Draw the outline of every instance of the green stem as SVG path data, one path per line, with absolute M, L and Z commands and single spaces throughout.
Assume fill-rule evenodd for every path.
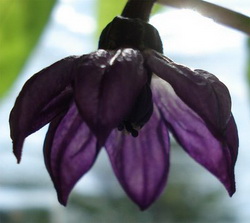
M 248 35 L 250 35 L 250 17 L 247 16 L 217 5 L 200 0 L 157 0 L 157 4 L 158 3 L 175 7 L 180 8 L 189 8 L 197 11 L 202 14 L 202 15 L 210 18 L 219 23 L 236 29 L 243 32 Z
M 132 18 L 138 18 L 144 20 L 142 21 L 148 22 L 151 10 L 156 0 L 128 0 L 128 1 L 121 15 L 125 17 Z

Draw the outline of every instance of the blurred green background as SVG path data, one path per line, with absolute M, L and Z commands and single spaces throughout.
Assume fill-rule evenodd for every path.
M 0 0 L 0 69 L 0 98 L 4 96 L 5 92 L 8 90 L 11 85 L 15 80 L 17 76 L 20 72 L 32 50 L 36 44 L 44 29 L 44 28 L 48 21 L 52 8 L 55 4 L 55 0 L 47 0 L 43 1 L 39 0 Z

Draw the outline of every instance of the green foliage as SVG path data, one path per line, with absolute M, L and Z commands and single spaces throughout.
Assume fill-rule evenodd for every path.
M 164 7 L 158 4 L 154 4 L 154 6 L 151 13 L 153 15 L 157 13 L 162 9 L 164 8 Z M 165 8 L 166 10 L 166 7 Z
M 22 209 L 20 210 L 2 211 L 1 209 L 0 214 L 0 222 L 3 223 L 45 223 L 50 222 L 50 214 L 47 210 L 39 209 L 25 209 L 25 207 L 22 211 Z
M 36 44 L 48 20 L 50 13 L 56 0 L 0 0 L 0 69 L 0 98 L 4 95 L 16 78 L 24 64 L 31 51 Z
M 115 0 L 99 0 L 97 1 L 98 9 L 98 14 L 97 12 L 98 18 L 97 17 L 98 26 L 97 35 L 99 36 L 101 32 L 106 26 L 106 25 L 112 21 L 115 16 L 120 15 L 127 1 L 125 0 L 113 1 Z

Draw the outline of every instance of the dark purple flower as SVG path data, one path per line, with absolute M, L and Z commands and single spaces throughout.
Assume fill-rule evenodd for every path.
M 231 110 L 231 100 L 227 87 L 213 75 L 203 70 L 192 70 L 182 65 L 177 64 L 162 55 L 162 44 L 157 30 L 143 20 L 120 17 L 116 17 L 103 31 L 99 43 L 99 48 L 96 52 L 78 57 L 68 57 L 37 73 L 27 81 L 19 95 L 10 115 L 10 123 L 11 135 L 15 155 L 20 163 L 23 144 L 25 138 L 45 125 L 50 122 L 44 145 L 44 155 L 45 163 L 58 194 L 58 198 L 61 204 L 66 205 L 69 194 L 76 183 L 93 165 L 101 148 L 105 147 L 110 159 L 114 171 L 119 181 L 129 197 L 143 209 L 149 207 L 161 193 L 166 185 L 169 169 L 170 131 L 186 152 L 220 180 L 227 190 L 230 196 L 235 192 L 234 167 L 237 158 L 238 140 L 237 130 Z M 134 1 L 130 0 L 124 11 L 134 17 L 134 4 L 148 4 L 151 8 L 154 1 Z
M 45 125 L 50 123 L 44 146 L 44 155 L 46 166 L 57 190 L 59 201 L 65 206 L 69 194 L 75 184 L 92 166 L 102 146 L 105 146 L 116 176 L 129 197 L 143 209 L 147 208 L 161 193 L 166 184 L 169 167 L 169 131 L 171 131 L 176 139 L 188 154 L 218 178 L 224 184 L 230 196 L 235 192 L 234 167 L 237 155 L 238 141 L 237 130 L 231 111 L 231 102 L 229 93 L 225 85 L 213 75 L 203 70 L 192 70 L 182 65 L 177 64 L 153 50 L 140 51 L 129 48 L 123 48 L 116 50 L 99 50 L 90 54 L 79 57 L 68 57 L 37 73 L 27 81 L 19 95 L 10 116 L 11 136 L 13 140 L 14 153 L 20 162 L 22 147 L 25 138 Z

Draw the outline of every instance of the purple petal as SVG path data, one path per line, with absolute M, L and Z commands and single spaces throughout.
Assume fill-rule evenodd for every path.
M 158 76 L 166 81 L 171 85 L 178 96 L 193 110 L 202 117 L 210 129 L 214 134 L 218 136 L 223 134 L 231 116 L 231 99 L 228 90 L 225 85 L 221 82 L 213 75 L 205 71 L 201 70 L 192 70 L 182 65 L 173 62 L 167 58 L 158 53 L 154 51 L 150 51 L 145 53 L 147 60 L 147 64 L 152 71 Z
M 53 121 L 51 123 L 47 133 L 44 148 L 44 158 L 47 169 L 51 177 L 58 194 L 58 199 L 61 204 L 66 205 L 69 194 L 76 183 L 92 166 L 96 159 L 99 150 L 96 146 L 96 138 L 89 130 L 88 126 L 83 121 L 74 103 L 63 118 L 58 117 Z
M 226 142 L 230 151 L 232 164 L 235 164 L 237 159 L 239 143 L 237 127 L 233 116 L 232 114 L 231 117 L 228 123 L 228 125 L 225 132 L 225 139 L 224 139 Z
M 45 125 L 53 119 L 59 113 L 68 108 L 68 104 L 72 97 L 72 91 L 70 87 L 66 87 L 70 84 L 73 75 L 72 75 L 71 71 L 76 59 L 75 57 L 68 57 L 42 70 L 34 75 L 26 82 L 17 99 L 10 115 L 10 121 L 11 137 L 13 141 L 13 149 L 19 163 L 20 160 L 23 142 L 25 138 Z
M 237 129 L 232 116 L 226 127 L 225 136 L 222 138 L 218 138 L 213 135 L 202 118 L 183 102 L 175 93 L 171 86 L 157 78 L 152 81 L 153 100 L 157 105 L 163 117 L 170 127 L 172 132 L 177 140 L 187 152 L 190 156 L 216 176 L 224 185 L 231 196 L 235 192 L 234 169 L 235 162 L 237 155 L 238 142 Z
M 109 51 L 99 50 L 82 59 L 79 63 L 75 85 L 75 99 L 80 112 L 83 118 L 97 137 L 100 144 L 104 143 L 110 132 L 113 128 L 117 127 L 124 118 L 131 110 L 142 88 L 147 83 L 147 74 L 143 66 L 143 58 L 139 51 L 131 49 L 123 49 L 115 51 Z
M 167 180 L 169 165 L 169 140 L 168 131 L 165 124 L 160 118 L 157 108 L 155 108 L 154 112 L 151 117 L 151 118 L 140 131 L 138 137 L 133 137 L 117 130 L 114 130 L 111 134 L 106 144 L 106 148 L 115 173 L 119 181 L 126 192 L 131 199 L 140 206 L 141 209 L 145 209 L 151 205 L 157 198 L 163 190 Z

